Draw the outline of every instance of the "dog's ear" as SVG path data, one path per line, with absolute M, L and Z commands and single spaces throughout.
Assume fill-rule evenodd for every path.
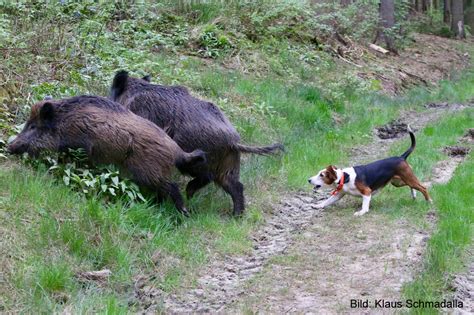
M 334 182 L 337 178 L 337 175 L 335 169 L 336 169 L 335 166 L 331 165 L 329 165 L 326 169 L 326 176 L 328 180 L 328 184 L 330 184 Z

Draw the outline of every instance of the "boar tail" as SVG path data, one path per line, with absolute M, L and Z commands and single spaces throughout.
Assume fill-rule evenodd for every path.
M 114 77 L 113 82 L 111 88 L 110 96 L 113 101 L 116 101 L 117 99 L 125 90 L 127 82 L 129 76 L 127 71 L 123 70 L 119 70 Z
M 283 152 L 284 152 L 284 147 L 283 145 L 279 143 L 275 143 L 275 144 L 268 146 L 257 147 L 249 146 L 241 144 L 236 144 L 236 147 L 238 151 L 245 153 L 252 153 L 262 155 L 267 155 L 274 154 L 279 150 Z
M 177 160 L 175 164 L 179 171 L 184 174 L 189 174 L 193 171 L 192 170 L 200 167 L 206 164 L 207 160 L 205 152 L 204 152 L 200 150 L 196 150 L 190 153 L 183 153 L 183 155 L 179 158 Z

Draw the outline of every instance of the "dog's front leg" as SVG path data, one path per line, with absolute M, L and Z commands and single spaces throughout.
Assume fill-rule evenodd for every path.
M 315 207 L 319 209 L 322 208 L 324 208 L 333 204 L 339 200 L 344 196 L 344 192 L 340 192 L 335 195 L 332 195 L 331 197 L 324 201 L 317 204 L 316 205 Z
M 360 216 L 368 212 L 369 211 L 369 207 L 371 199 L 371 195 L 365 195 L 361 196 L 363 197 L 362 209 L 361 210 L 354 213 L 355 216 Z

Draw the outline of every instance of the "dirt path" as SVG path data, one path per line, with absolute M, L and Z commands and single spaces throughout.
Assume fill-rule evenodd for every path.
M 472 261 L 467 271 L 460 275 L 456 276 L 453 282 L 453 285 L 456 290 L 454 297 L 458 300 L 463 302 L 463 310 L 457 309 L 456 311 L 461 314 L 474 314 L 474 261 Z M 474 256 L 474 252 L 472 248 L 470 251 L 472 257 Z
M 420 229 L 413 223 L 404 218 L 389 220 L 380 212 L 370 212 L 370 225 L 365 217 L 356 221 L 350 212 L 359 206 L 359 200 L 348 198 L 341 203 L 341 207 L 322 211 L 314 207 L 317 202 L 327 196 L 304 193 L 299 193 L 283 200 L 266 219 L 266 223 L 253 235 L 254 247 L 251 253 L 245 256 L 217 258 L 201 272 L 194 288 L 184 288 L 174 295 L 164 295 L 148 287 L 136 288 L 135 295 L 140 300 L 145 312 L 164 310 L 169 313 L 234 311 L 304 312 L 315 311 L 329 313 L 347 309 L 350 297 L 363 299 L 371 297 L 395 299 L 399 294 L 402 284 L 411 279 L 413 272 L 419 264 L 429 232 Z M 389 147 L 403 135 L 407 123 L 416 130 L 437 119 L 448 111 L 461 110 L 464 106 L 455 104 L 448 106 L 431 105 L 423 112 L 404 112 L 396 125 L 389 128 L 389 139 L 380 139 L 381 131 L 374 130 L 374 141 L 368 145 L 354 150 L 351 164 L 356 164 L 386 156 Z M 457 164 L 448 164 L 452 173 Z

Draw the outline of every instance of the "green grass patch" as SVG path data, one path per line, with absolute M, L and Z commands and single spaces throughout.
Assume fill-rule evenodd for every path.
M 427 301 L 439 301 L 448 296 L 451 289 L 452 274 L 462 271 L 465 254 L 465 249 L 469 248 L 472 244 L 473 235 L 474 213 L 472 187 L 474 180 L 474 174 L 471 170 L 474 166 L 474 159 L 470 155 L 465 162 L 457 169 L 450 182 L 446 185 L 436 185 L 432 190 L 438 217 L 437 228 L 429 241 L 423 271 L 415 280 L 404 287 L 404 295 L 407 299 Z M 413 313 L 439 313 L 436 309 L 413 310 Z
M 246 237 L 260 217 L 250 210 L 249 217 L 239 221 L 219 215 L 221 206 L 228 206 L 227 202 L 208 202 L 209 208 L 184 221 L 178 218 L 172 206 L 168 204 L 161 206 L 145 204 L 125 205 L 120 202 L 106 205 L 101 202 L 86 199 L 69 190 L 51 176 L 37 172 L 16 164 L 8 163 L 0 166 L 0 211 L 5 240 L 14 240 L 14 243 L 2 241 L 2 251 L 8 252 L 9 256 L 3 255 L 1 262 L 4 267 L 6 286 L 2 290 L 3 308 L 26 312 L 51 312 L 59 310 L 70 303 L 77 310 L 88 312 L 105 311 L 104 306 L 106 301 L 106 309 L 123 306 L 121 301 L 127 299 L 127 288 L 133 281 L 133 277 L 142 273 L 150 273 L 158 279 L 157 284 L 162 290 L 169 291 L 189 280 L 196 268 L 206 262 L 209 251 L 225 254 L 246 252 L 252 244 Z M 79 272 L 99 270 L 105 268 L 112 270 L 112 276 L 106 285 L 98 286 L 92 283 L 84 287 L 73 275 Z M 90 299 L 89 304 L 80 304 L 78 299 Z

